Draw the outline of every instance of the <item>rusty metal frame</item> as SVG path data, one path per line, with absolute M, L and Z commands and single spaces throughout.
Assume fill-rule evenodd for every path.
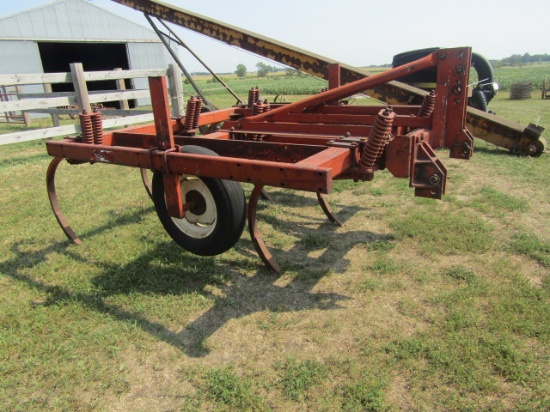
M 454 48 L 437 51 L 419 60 L 379 74 L 339 86 L 339 65 L 331 65 L 332 79 L 330 89 L 294 103 L 266 105 L 260 114 L 250 105 L 241 105 L 226 109 L 198 114 L 196 121 L 187 122 L 185 118 L 171 119 L 165 77 L 149 78 L 155 120 L 153 124 L 104 133 L 99 140 L 81 137 L 47 142 L 48 155 L 54 156 L 47 174 L 48 190 L 52 207 L 60 225 L 68 237 L 75 242 L 80 242 L 61 211 L 57 198 L 54 181 L 57 167 L 63 158 L 73 165 L 87 162 L 123 165 L 162 173 L 169 215 L 180 218 L 184 216 L 186 208 L 181 196 L 179 176 L 184 174 L 246 182 L 254 185 L 248 208 L 249 230 L 256 249 L 267 266 L 276 271 L 280 270 L 264 243 L 257 228 L 256 205 L 265 185 L 315 192 L 326 215 L 332 222 L 339 223 L 324 196 L 331 191 L 333 179 L 371 180 L 375 171 L 387 168 L 396 177 L 409 178 L 416 195 L 440 199 L 444 192 L 447 172 L 432 149 L 449 146 L 451 158 L 468 159 L 472 154 L 473 140 L 465 125 L 468 75 L 471 50 L 467 48 Z M 354 94 L 429 67 L 437 68 L 437 86 L 427 106 L 410 105 L 387 108 L 380 106 L 350 106 L 342 100 Z M 186 145 L 198 145 L 212 150 L 220 156 L 184 153 L 179 149 Z M 198 136 L 198 126 L 224 122 L 218 131 Z M 379 125 L 386 122 L 385 130 Z

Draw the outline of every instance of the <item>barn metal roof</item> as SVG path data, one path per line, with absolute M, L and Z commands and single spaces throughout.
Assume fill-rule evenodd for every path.
M 0 19 L 0 40 L 63 41 L 88 42 L 159 42 L 158 38 L 154 32 L 133 22 L 84 0 L 58 0 L 53 2 L 4 17 Z

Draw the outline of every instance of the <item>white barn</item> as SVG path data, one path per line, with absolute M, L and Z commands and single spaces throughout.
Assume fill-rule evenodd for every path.
M 173 61 L 154 31 L 148 29 L 84 0 L 57 0 L 44 5 L 0 18 L 0 74 L 14 74 L 68 72 L 70 63 L 78 62 L 82 63 L 85 71 L 110 70 L 115 68 L 130 69 L 166 68 Z M 105 90 L 116 89 L 115 81 L 94 82 L 89 85 L 90 90 Z M 134 79 L 135 85 L 127 84 L 127 88 L 147 88 L 146 79 Z M 68 85 L 54 85 L 54 91 L 62 91 Z

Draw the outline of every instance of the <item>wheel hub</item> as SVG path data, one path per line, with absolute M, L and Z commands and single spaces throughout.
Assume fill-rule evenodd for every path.
M 190 206 L 188 211 L 197 216 L 202 215 L 206 212 L 206 201 L 202 195 L 198 191 L 194 190 L 190 190 L 185 197 L 185 203 Z

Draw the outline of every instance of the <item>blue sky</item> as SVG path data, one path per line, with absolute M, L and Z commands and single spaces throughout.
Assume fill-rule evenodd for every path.
M 550 53 L 550 0 L 464 0 L 451 2 L 442 0 L 395 0 L 387 1 L 353 0 L 290 0 L 264 1 L 240 0 L 236 1 L 218 0 L 163 0 L 167 3 L 220 20 L 355 66 L 390 63 L 393 55 L 408 50 L 437 46 L 444 47 L 471 46 L 477 52 L 491 59 L 499 59 L 517 53 Z M 233 72 L 238 63 L 244 63 L 251 72 L 261 59 L 182 29 L 178 29 L 179 34 L 202 58 L 218 72 Z M 108 0 L 85 0 L 146 26 L 147 22 L 140 13 Z M 11 1 L 1 0 L 0 5 L 0 17 L 49 3 L 49 0 L 23 0 Z M 181 51 L 181 56 L 190 71 L 202 70 L 200 66 Z

